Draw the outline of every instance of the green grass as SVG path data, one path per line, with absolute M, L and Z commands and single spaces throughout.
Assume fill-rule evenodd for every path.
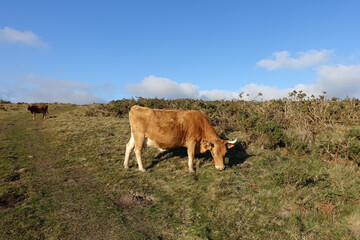
M 360 196 L 359 192 L 360 176 L 357 165 L 350 161 L 327 161 L 315 153 L 300 156 L 280 150 L 265 150 L 251 143 L 245 154 L 238 145 L 226 156 L 227 168 L 223 171 L 216 170 L 209 154 L 197 156 L 195 163 L 196 173 L 187 173 L 187 152 L 179 149 L 161 154 L 154 149 L 149 148 L 144 151 L 144 164 L 148 171 L 144 173 L 138 171 L 134 155 L 131 156 L 130 170 L 123 170 L 125 147 L 131 134 L 126 114 L 122 117 L 112 117 L 106 114 L 89 114 L 102 107 L 98 105 L 79 106 L 66 104 L 49 104 L 50 118 L 43 121 L 39 116 L 34 122 L 30 113 L 25 111 L 25 104 L 4 104 L 0 114 L 0 239 L 266 239 L 356 239 L 355 233 L 349 229 L 360 225 Z M 246 133 L 237 130 L 228 132 L 226 137 L 242 139 Z M 354 133 L 344 131 L 344 135 L 353 137 Z M 345 144 L 340 138 L 335 140 Z

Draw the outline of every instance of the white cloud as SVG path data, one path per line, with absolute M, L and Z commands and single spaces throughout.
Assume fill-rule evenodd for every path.
M 329 96 L 334 96 L 343 98 L 348 96 L 353 97 L 359 98 L 360 94 L 360 65 L 353 65 L 347 66 L 339 64 L 335 66 L 321 66 L 317 69 L 318 77 L 316 84 L 318 89 L 322 89 L 327 92 Z
M 325 91 L 328 97 L 336 97 L 343 98 L 347 97 L 354 98 L 359 98 L 360 94 L 360 65 L 349 65 L 351 66 L 340 65 L 332 66 L 322 65 L 316 69 L 317 77 L 312 84 L 298 84 L 293 87 L 287 88 L 280 88 L 276 86 L 270 86 L 255 84 L 246 84 L 237 91 L 230 91 L 214 89 L 212 90 L 199 90 L 199 87 L 189 83 L 178 83 L 166 78 L 160 78 L 153 76 L 146 77 L 140 84 L 132 84 L 128 85 L 130 93 L 136 96 L 146 97 L 150 98 L 154 97 L 170 99 L 181 98 L 187 98 L 209 100 L 217 100 L 226 99 L 224 100 L 240 99 L 239 94 L 241 91 L 243 100 L 263 100 L 280 99 L 288 97 L 290 92 L 297 91 L 302 91 L 309 96 L 313 95 L 317 97 Z
M 343 98 L 347 97 L 354 98 L 359 98 L 360 94 L 360 65 L 354 65 L 346 66 L 341 64 L 334 66 L 328 66 L 324 65 L 317 68 L 317 77 L 314 83 L 310 84 L 298 84 L 292 88 L 288 88 L 280 89 L 276 87 L 253 84 L 245 85 L 241 90 L 246 94 L 250 94 L 250 96 L 243 99 L 255 99 L 259 92 L 263 94 L 262 98 L 265 100 L 276 99 L 280 99 L 288 96 L 288 94 L 294 90 L 300 91 L 301 90 L 309 96 L 313 95 L 316 97 L 323 94 L 323 92 L 327 92 L 327 97 L 334 97 Z
M 192 84 L 188 83 L 184 83 L 178 84 L 178 83 L 167 78 L 163 78 L 152 76 L 145 77 L 143 81 L 139 84 L 129 84 L 128 89 L 131 94 L 135 96 L 150 98 L 156 97 L 161 98 L 173 99 L 180 98 L 195 98 L 198 94 L 198 87 Z
M 225 100 L 240 99 L 239 94 L 241 91 L 243 100 L 266 100 L 287 98 L 292 91 L 302 91 L 309 96 L 313 95 L 317 97 L 325 91 L 328 97 L 336 97 L 343 98 L 347 97 L 354 98 L 359 98 L 360 94 L 360 65 L 344 66 L 345 65 L 329 66 L 324 65 L 317 68 L 317 77 L 312 84 L 298 84 L 293 87 L 287 88 L 280 88 L 276 86 L 270 86 L 255 84 L 247 84 L 239 88 L 239 91 L 231 91 L 214 89 L 212 90 L 199 90 L 198 86 L 188 83 L 178 83 L 169 79 L 152 76 L 146 77 L 140 84 L 128 84 L 128 91 L 134 96 L 150 98 L 163 98 L 167 99 L 186 98 L 209 100 Z
M 263 100 L 280 99 L 288 96 L 288 93 L 293 91 L 293 89 L 291 88 L 280 89 L 275 86 L 268 86 L 256 84 L 248 84 L 241 88 L 241 92 L 243 92 L 243 98 L 241 99 L 248 100 Z M 259 96 L 259 93 L 263 94 L 261 95 L 263 96 Z
M 10 85 L 9 81 L 5 81 L 2 84 L 4 90 L 0 93 L 0 97 L 4 100 L 9 100 L 12 102 L 49 102 L 71 103 L 78 104 L 87 104 L 105 102 L 104 100 L 94 95 L 89 84 L 73 81 L 58 80 L 58 79 L 39 77 L 33 74 L 30 74 L 23 79 L 16 81 Z
M 4 27 L 2 30 L 0 27 L 0 42 L 22 43 L 25 44 L 38 47 L 44 48 L 48 48 L 48 45 L 40 39 L 40 37 L 35 34 L 31 31 L 24 31 L 24 32 L 8 27 Z
M 11 89 L 1 89 L 0 92 L 0 100 L 11 101 L 13 97 L 15 94 L 15 92 Z
M 128 84 L 128 91 L 134 96 L 153 98 L 154 97 L 170 99 L 181 98 L 187 98 L 209 100 L 224 100 L 239 99 L 239 93 L 243 91 L 243 100 L 262 100 L 279 99 L 287 97 L 292 90 L 303 91 L 309 96 L 313 94 L 317 97 L 325 91 L 328 97 L 353 98 L 359 98 L 360 94 L 360 65 L 344 65 L 328 66 L 324 65 L 316 68 L 317 77 L 312 84 L 298 84 L 291 88 L 280 88 L 276 86 L 270 86 L 255 84 L 247 84 L 240 88 L 239 91 L 230 91 L 214 89 L 212 90 L 199 90 L 199 87 L 190 83 L 178 83 L 167 78 L 161 78 L 154 76 L 146 77 L 140 84 Z M 14 102 L 60 102 L 67 103 L 86 104 L 105 101 L 93 94 L 93 89 L 89 84 L 73 81 L 68 81 L 49 78 L 43 78 L 30 74 L 25 78 L 14 83 L 11 78 L 1 82 L 0 99 L 7 100 Z M 263 96 L 258 96 L 260 92 Z
M 290 57 L 290 52 L 286 51 L 277 52 L 273 53 L 271 58 L 261 60 L 255 64 L 259 67 L 263 67 L 269 70 L 273 70 L 281 68 L 285 68 L 296 69 L 309 67 L 314 66 L 327 60 L 327 59 L 334 51 L 325 49 L 320 51 L 315 50 L 311 50 L 304 52 L 299 52 L 295 55 L 298 55 L 298 58 L 294 58 Z
M 239 99 L 239 93 L 231 91 L 221 90 L 220 90 L 215 89 L 210 91 L 206 90 L 202 91 L 199 92 L 199 96 L 198 98 L 205 100 L 228 100 Z
M 150 98 L 154 98 L 154 97 L 167 99 L 186 98 L 199 99 L 210 100 L 225 99 L 230 100 L 234 98 L 238 98 L 239 93 L 230 91 L 218 90 L 216 89 L 208 91 L 207 90 L 199 91 L 199 87 L 195 85 L 188 83 L 178 83 L 167 78 L 163 78 L 154 76 L 145 77 L 141 84 L 129 84 L 128 87 L 129 92 L 134 96 Z

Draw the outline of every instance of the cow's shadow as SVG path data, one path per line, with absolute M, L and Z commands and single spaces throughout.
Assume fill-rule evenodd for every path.
M 152 160 L 151 164 L 146 168 L 150 169 L 154 168 L 157 165 L 163 161 L 174 157 L 187 158 L 187 148 L 183 147 L 179 147 L 177 148 L 171 149 L 161 152 Z
M 251 157 L 251 155 L 247 154 L 246 149 L 246 144 L 243 142 L 237 142 L 234 147 L 228 150 L 224 158 L 229 160 L 225 162 L 225 165 L 231 167 L 239 165 L 245 162 L 247 158 Z M 148 168 L 151 169 L 163 161 L 171 158 L 176 157 L 187 158 L 188 156 L 187 152 L 187 148 L 183 147 L 178 148 L 170 149 L 160 153 L 154 158 Z M 202 162 L 212 162 L 213 160 L 212 156 L 209 150 L 204 153 L 195 155 L 195 162 L 200 160 Z
M 247 147 L 245 142 L 238 142 L 236 143 L 235 143 L 234 147 L 228 150 L 225 156 L 225 158 L 228 158 L 229 162 L 228 160 L 227 166 L 231 167 L 239 165 L 244 163 L 249 157 L 253 156 L 254 155 L 249 155 L 246 151 L 246 149 Z

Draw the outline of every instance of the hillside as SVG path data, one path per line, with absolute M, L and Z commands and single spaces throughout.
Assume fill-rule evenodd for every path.
M 360 101 L 356 99 L 344 99 L 308 98 L 300 93 L 294 93 L 290 99 L 263 102 L 223 101 L 208 102 L 198 100 L 126 99 L 103 104 L 81 105 L 61 104 L 49 104 L 49 118 L 42 121 L 39 114 L 34 122 L 30 113 L 25 110 L 25 104 L 0 103 L 0 239 L 266 239 L 355 239 L 360 236 L 360 156 Z M 215 169 L 210 154 L 195 156 L 195 173 L 188 173 L 186 149 L 177 149 L 161 153 L 151 147 L 145 150 L 143 156 L 146 173 L 138 172 L 133 154 L 130 161 L 130 170 L 123 170 L 125 146 L 130 136 L 128 116 L 129 107 L 135 104 L 156 108 L 183 109 L 196 109 L 207 115 L 220 136 L 229 139 L 237 138 L 249 146 L 244 150 L 240 141 L 226 156 L 226 168 L 223 172 Z

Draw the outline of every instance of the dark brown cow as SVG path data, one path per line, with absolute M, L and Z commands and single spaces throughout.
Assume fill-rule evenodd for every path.
M 29 110 L 33 115 L 33 120 L 35 120 L 35 117 L 36 113 L 43 113 L 43 119 L 46 119 L 46 113 L 50 113 L 48 111 L 48 105 L 42 104 L 44 105 L 36 105 L 32 104 L 34 105 L 27 105 L 26 110 Z
M 215 162 L 215 167 L 220 170 L 224 170 L 224 159 L 227 149 L 232 148 L 236 141 L 226 141 L 219 138 L 206 116 L 198 111 L 170 110 L 165 110 L 153 109 L 137 106 L 133 106 L 130 111 L 129 118 L 131 129 L 131 136 L 130 140 L 126 146 L 126 151 L 124 163 L 124 168 L 128 170 L 129 157 L 134 148 L 138 165 L 140 171 L 145 171 L 142 161 L 142 149 L 148 145 L 156 147 L 162 151 L 166 149 L 171 149 L 177 147 L 187 147 L 189 172 L 194 172 L 194 157 L 195 153 L 203 153 L 208 150 L 210 150 Z

